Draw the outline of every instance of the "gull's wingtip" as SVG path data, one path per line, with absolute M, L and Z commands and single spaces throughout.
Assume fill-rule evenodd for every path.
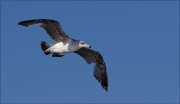
M 108 92 L 108 87 L 104 87 L 105 91 Z
M 16 25 L 27 26 L 29 26 L 23 23 L 25 22 L 22 21 L 20 22 Z

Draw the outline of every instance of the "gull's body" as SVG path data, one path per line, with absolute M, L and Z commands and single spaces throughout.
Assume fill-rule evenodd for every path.
M 108 79 L 105 62 L 104 62 L 103 58 L 100 53 L 94 50 L 90 49 L 91 47 L 91 46 L 80 40 L 71 39 L 63 30 L 61 26 L 60 27 L 60 23 L 54 20 L 48 19 L 36 19 L 32 20 L 28 20 L 19 22 L 18 24 L 23 26 L 27 26 L 36 24 L 40 23 L 42 24 L 38 27 L 41 27 L 46 30 L 46 31 L 49 35 L 56 43 L 57 44 L 52 44 L 42 41 L 41 44 L 42 51 L 47 55 L 52 54 L 52 57 L 62 57 L 66 54 L 72 52 L 73 52 L 83 57 L 88 64 L 95 63 L 94 71 L 93 74 L 96 79 L 100 82 L 103 88 L 107 91 L 108 91 Z
M 79 49 L 80 49 L 78 46 L 79 41 L 78 40 L 68 39 L 68 41 L 64 42 L 60 42 L 55 44 L 51 44 L 47 43 L 45 43 L 51 47 L 46 50 L 47 51 L 48 51 L 53 54 L 54 52 L 54 54 L 65 55 L 67 53 L 73 52 L 78 50 Z

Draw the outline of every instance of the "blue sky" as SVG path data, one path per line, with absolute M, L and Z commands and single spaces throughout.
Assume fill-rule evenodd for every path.
M 1 1 L 1 102 L 4 103 L 83 103 L 87 102 L 92 103 L 174 103 L 179 103 L 179 1 L 23 1 Z M 82 40 L 91 45 L 93 49 L 99 51 L 105 60 L 107 68 L 109 80 L 109 91 L 107 92 L 103 89 L 98 82 L 93 76 L 93 65 L 88 65 L 83 59 L 74 53 L 68 54 L 61 58 L 53 58 L 51 55 L 47 56 L 41 51 L 40 44 L 41 41 L 45 41 L 51 43 L 55 42 L 49 37 L 45 31 L 36 25 L 28 27 L 23 27 L 16 24 L 20 21 L 31 19 L 39 19 L 44 18 L 53 19 L 59 21 L 65 32 L 72 38 Z

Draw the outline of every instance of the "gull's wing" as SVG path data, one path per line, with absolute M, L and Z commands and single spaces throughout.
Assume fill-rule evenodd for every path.
M 59 42 L 63 41 L 67 41 L 69 38 L 63 30 L 59 22 L 55 21 L 56 20 L 46 19 L 35 19 L 33 20 L 27 20 L 19 22 L 18 24 L 23 26 L 27 26 L 36 24 L 41 23 L 40 27 L 44 28 L 49 35 L 54 41 Z
M 105 62 L 104 62 L 103 58 L 100 53 L 94 50 L 87 48 L 82 48 L 74 52 L 76 53 L 84 58 L 88 64 L 95 63 L 94 70 L 93 74 L 96 79 L 100 82 L 103 88 L 107 91 L 108 91 L 108 78 L 106 68 Z

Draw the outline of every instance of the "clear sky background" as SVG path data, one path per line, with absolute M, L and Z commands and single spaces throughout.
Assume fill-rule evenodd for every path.
M 97 103 L 179 103 L 179 1 L 66 1 L 14 1 L 1 1 L 1 102 L 4 103 L 86 103 L 84 102 Z M 93 64 L 88 65 L 83 58 L 73 53 L 68 54 L 61 58 L 53 58 L 51 55 L 47 56 L 42 52 L 40 45 L 41 40 L 51 43 L 55 43 L 42 28 L 38 28 L 38 25 L 27 27 L 17 25 L 19 21 L 31 19 L 39 19 L 41 18 L 53 19 L 60 22 L 65 32 L 72 38 L 82 40 L 91 45 L 93 49 L 99 51 L 102 55 L 106 63 L 109 80 L 109 91 L 107 92 L 103 89 L 100 84 L 93 76 Z

